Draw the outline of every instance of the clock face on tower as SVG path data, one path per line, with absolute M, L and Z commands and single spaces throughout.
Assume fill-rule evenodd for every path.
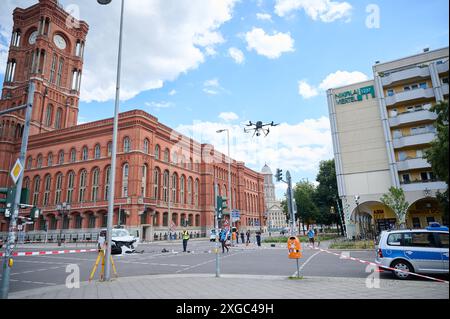
M 53 37 L 53 40 L 55 44 L 59 49 L 64 50 L 66 47 L 66 42 L 65 40 L 61 35 L 57 34 Z
M 32 33 L 31 34 L 28 41 L 30 42 L 28 43 L 32 45 L 36 43 L 36 39 L 38 34 L 38 31 L 35 31 Z

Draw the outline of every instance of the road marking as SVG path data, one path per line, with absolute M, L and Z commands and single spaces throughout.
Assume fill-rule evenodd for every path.
M 208 260 L 204 262 L 194 265 L 188 267 L 177 271 L 174 273 L 178 273 L 195 268 L 202 266 L 206 264 L 211 263 L 216 261 L 216 258 L 213 259 L 209 260 Z M 242 250 L 241 252 L 237 252 L 233 254 L 230 254 L 219 258 L 223 259 L 234 256 L 238 254 L 242 254 L 243 252 Z
M 321 251 L 319 251 L 317 252 L 308 258 L 299 268 L 299 274 L 303 269 L 312 259 L 314 257 L 319 254 L 320 254 Z M 297 272 L 296 270 L 292 276 L 293 277 L 297 276 Z

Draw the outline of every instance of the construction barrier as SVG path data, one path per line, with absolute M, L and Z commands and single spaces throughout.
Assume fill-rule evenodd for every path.
M 13 252 L 12 257 L 32 256 L 51 255 L 70 254 L 77 253 L 98 252 L 98 249 L 80 249 L 76 250 L 70 250 L 50 251 L 29 252 Z M 0 257 L 4 257 L 4 253 L 0 253 Z

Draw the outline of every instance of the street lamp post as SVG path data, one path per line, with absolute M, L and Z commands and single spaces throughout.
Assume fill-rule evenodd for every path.
M 230 226 L 231 230 L 233 229 L 232 208 L 232 200 L 231 181 L 231 165 L 230 148 L 230 144 L 229 129 L 221 129 L 223 130 L 218 130 L 217 133 L 222 133 L 226 131 L 227 133 L 228 156 L 228 187 L 229 201 L 230 221 Z
M 118 56 L 117 71 L 116 90 L 113 135 L 111 158 L 110 181 L 110 191 L 108 195 L 108 206 L 107 229 L 107 246 L 105 260 L 105 273 L 104 280 L 109 281 L 111 277 L 111 251 L 112 229 L 112 224 L 114 208 L 116 162 L 117 144 L 118 122 L 119 113 L 120 93 L 121 64 L 122 48 L 123 21 L 124 11 L 124 0 L 122 0 L 121 3 L 120 28 L 119 35 L 119 43 Z M 104 5 L 108 4 L 113 0 L 97 0 L 98 4 Z
M 65 217 L 67 212 L 70 210 L 71 206 L 71 205 L 65 202 L 61 203 L 63 204 L 57 204 L 56 209 L 57 207 L 57 211 L 58 211 L 61 218 L 61 224 L 60 233 L 58 241 L 58 246 L 61 246 L 62 240 L 62 233 L 64 226 Z

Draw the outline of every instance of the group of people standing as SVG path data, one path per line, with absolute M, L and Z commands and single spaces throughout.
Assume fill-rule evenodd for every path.
M 239 236 L 241 240 L 241 244 L 246 244 L 246 245 L 250 244 L 251 240 L 251 234 L 250 230 L 248 230 L 244 233 L 245 232 L 239 232 L 237 229 L 235 232 L 231 232 L 231 234 L 229 229 L 222 229 L 219 234 L 219 241 L 221 242 L 222 246 L 222 252 L 224 253 L 226 248 L 227 252 L 228 252 L 232 242 L 236 242 L 236 244 L 239 244 Z M 256 237 L 257 245 L 261 247 L 261 232 L 257 231 L 256 233 Z

